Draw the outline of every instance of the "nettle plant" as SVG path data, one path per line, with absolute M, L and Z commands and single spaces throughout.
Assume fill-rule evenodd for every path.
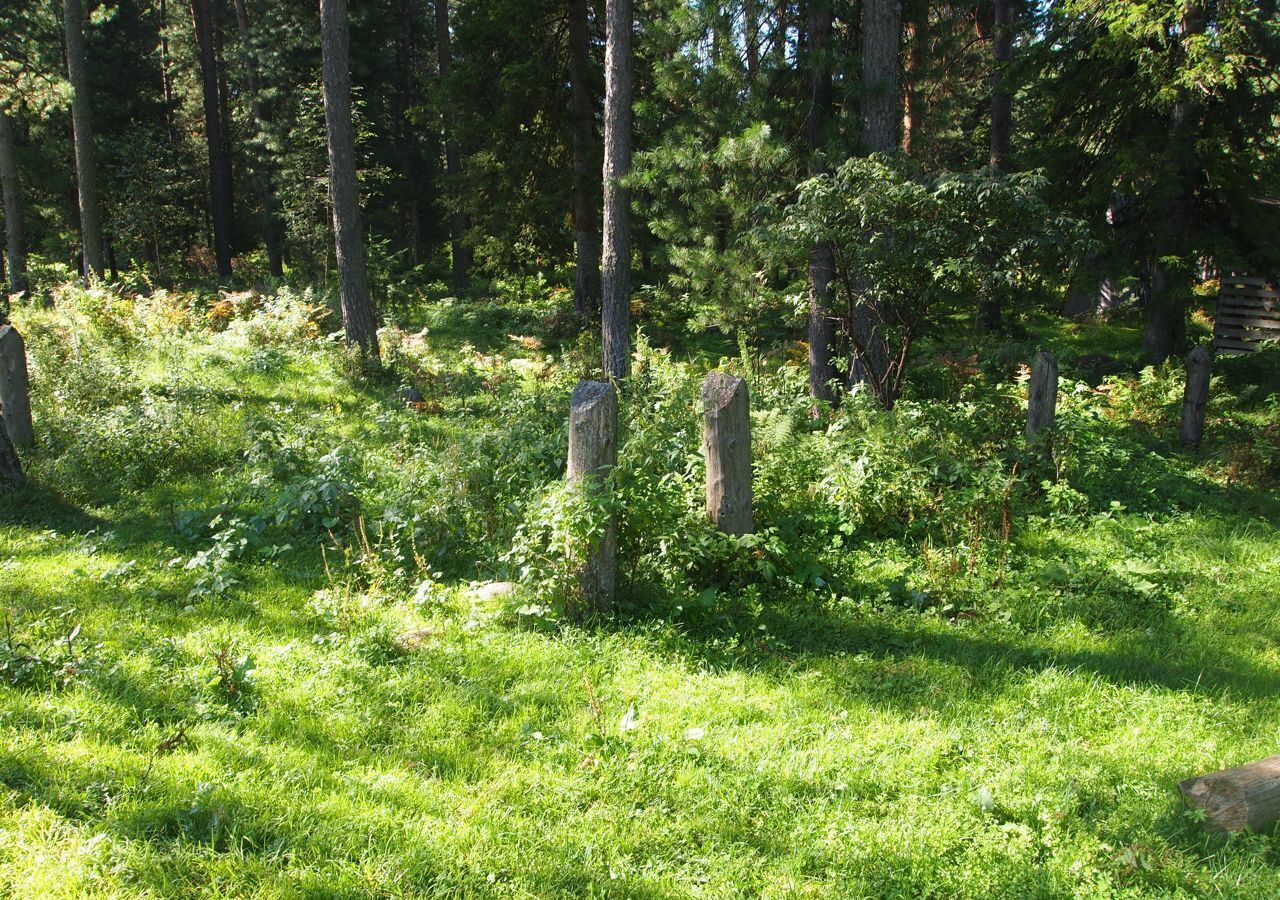
M 995 294 L 1036 287 L 1065 260 L 1082 254 L 1086 243 L 1084 224 L 1054 212 L 1041 196 L 1047 181 L 1040 173 L 927 175 L 902 157 L 849 158 L 834 171 L 802 182 L 795 202 L 789 207 L 780 235 L 795 258 L 802 260 L 816 242 L 829 241 L 833 246 L 836 265 L 836 305 L 829 313 L 843 321 L 855 367 L 883 407 L 890 409 L 901 392 L 913 344 L 922 334 Z

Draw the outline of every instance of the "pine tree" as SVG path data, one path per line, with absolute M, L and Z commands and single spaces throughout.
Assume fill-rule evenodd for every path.
M 604 211 L 602 269 L 602 313 L 603 369 L 606 378 L 624 379 L 630 374 L 630 271 L 631 255 L 630 190 L 620 181 L 630 172 L 632 152 L 632 4 L 631 0 L 606 0 L 607 31 L 605 76 L 606 82 L 603 180 Z
M 354 129 L 352 115 L 349 54 L 348 11 L 346 0 L 320 0 L 324 106 L 328 139 L 329 187 L 343 323 L 347 344 L 359 347 L 364 357 L 377 359 L 379 352 L 375 318 L 368 285 L 356 169 Z
M 84 39 L 84 13 L 80 0 L 64 0 L 63 13 L 68 74 L 72 92 L 71 100 L 84 276 L 92 280 L 99 279 L 103 276 L 103 246 L 96 162 L 91 121 L 91 107 Z

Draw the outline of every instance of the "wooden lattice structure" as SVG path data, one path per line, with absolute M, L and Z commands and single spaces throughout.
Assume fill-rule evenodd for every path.
M 1214 347 L 1218 352 L 1230 355 L 1237 355 L 1253 351 L 1258 343 L 1268 340 L 1280 340 L 1280 290 L 1274 281 L 1252 276 L 1223 275 L 1221 279 L 1218 304 L 1214 327 Z

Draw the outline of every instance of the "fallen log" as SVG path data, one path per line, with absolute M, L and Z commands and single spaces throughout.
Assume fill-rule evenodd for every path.
M 1259 832 L 1280 821 L 1280 754 L 1259 761 L 1221 771 L 1189 778 L 1179 783 L 1178 787 L 1187 805 L 1204 814 L 1203 824 L 1206 830 L 1229 833 L 1248 829 Z

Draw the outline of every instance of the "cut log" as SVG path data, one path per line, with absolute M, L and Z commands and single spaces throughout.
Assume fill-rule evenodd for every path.
M 1033 437 L 1043 429 L 1052 427 L 1055 420 L 1058 385 L 1058 368 L 1055 357 L 1047 351 L 1039 351 L 1032 361 L 1029 390 L 1026 432 L 1027 437 Z
M 568 480 L 587 480 L 589 490 L 604 490 L 606 477 L 616 461 L 617 395 L 613 385 L 603 382 L 583 381 L 572 391 L 569 430 Z M 587 549 L 579 577 L 579 596 L 585 611 L 608 612 L 613 606 L 616 582 L 616 520 L 611 516 L 602 535 Z
M 16 447 L 28 448 L 34 445 L 34 436 L 29 397 L 29 384 L 24 342 L 19 332 L 10 325 L 4 325 L 0 330 L 0 415 L 9 438 Z
M 1204 812 L 1203 826 L 1208 830 L 1218 832 L 1237 832 L 1247 828 L 1258 833 L 1280 820 L 1280 754 L 1259 761 L 1233 768 L 1184 780 L 1177 785 L 1189 808 Z
M 1205 345 L 1201 345 L 1194 348 L 1188 355 L 1186 361 L 1187 367 L 1181 430 L 1181 441 L 1184 446 L 1198 447 L 1202 441 L 1213 353 L 1211 348 Z
M 734 536 L 753 532 L 751 442 L 748 389 L 745 380 L 719 372 L 712 372 L 707 375 L 702 388 L 701 397 L 704 413 L 703 449 L 706 463 L 706 506 L 708 517 L 723 532 Z

